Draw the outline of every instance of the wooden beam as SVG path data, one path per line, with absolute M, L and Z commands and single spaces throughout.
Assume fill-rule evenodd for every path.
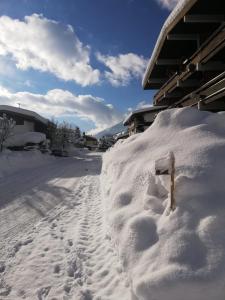
M 203 71 L 201 72 L 208 71 L 225 71 L 225 64 L 223 62 L 217 61 L 211 61 L 213 62 L 209 62 L 205 64 L 199 63 L 196 64 L 196 71 Z
M 198 15 L 192 14 L 194 15 L 188 15 L 184 16 L 184 23 L 221 23 L 225 21 L 225 16 L 223 15 Z
M 168 34 L 167 36 L 167 40 L 174 41 L 199 41 L 199 35 L 197 34 Z
M 198 104 L 198 109 L 200 110 L 204 110 L 202 111 L 206 110 L 219 111 L 225 111 L 225 102 L 223 101 L 217 101 L 209 103 L 204 103 L 204 101 L 199 101 Z
M 148 84 L 163 84 L 169 79 L 165 78 L 150 78 L 152 79 L 148 79 Z
M 182 80 L 177 80 L 177 87 L 183 88 L 188 87 L 196 87 L 200 85 L 198 84 L 200 84 L 198 80 L 192 79 L 187 79 L 189 80 L 181 81 Z
M 159 59 L 156 61 L 156 65 L 163 66 L 168 66 L 179 65 L 183 62 L 179 59 Z
M 170 99 L 183 97 L 183 93 L 180 91 L 174 91 L 170 93 L 169 92 L 165 92 L 163 96 L 163 98 L 170 98 Z

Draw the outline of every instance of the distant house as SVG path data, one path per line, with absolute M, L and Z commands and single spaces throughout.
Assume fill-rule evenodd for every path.
M 113 135 L 107 135 L 103 136 L 103 137 L 99 139 L 98 145 L 98 149 L 101 151 L 105 151 L 114 145 L 116 141 Z
M 127 118 L 125 119 L 123 124 L 128 127 L 129 136 L 138 133 L 145 131 L 149 126 L 153 123 L 156 116 L 159 112 L 167 108 L 166 106 L 158 106 L 152 107 L 154 106 L 150 106 L 145 108 L 137 110 L 136 110 L 129 114 Z
M 8 118 L 12 118 L 16 123 L 15 128 L 14 126 L 13 133 L 16 134 L 30 132 L 34 132 L 47 133 L 47 129 L 48 123 L 49 121 L 38 114 L 36 112 L 24 109 L 6 105 L 0 105 L 0 117 L 4 114 L 6 114 Z
M 93 150 L 97 148 L 98 146 L 98 141 L 95 137 L 88 135 L 84 134 L 83 136 L 83 140 L 84 146 L 90 149 L 91 150 Z
M 123 131 L 119 133 L 118 133 L 113 136 L 115 140 L 116 141 L 125 139 L 129 137 L 129 132 L 127 131 Z

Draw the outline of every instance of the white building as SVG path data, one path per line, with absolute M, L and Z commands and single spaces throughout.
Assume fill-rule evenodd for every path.
M 8 118 L 12 118 L 16 123 L 15 128 L 14 126 L 13 132 L 14 134 L 30 132 L 36 132 L 47 133 L 47 126 L 49 121 L 41 116 L 35 112 L 28 110 L 16 107 L 5 105 L 0 105 L 0 117 L 4 114 L 6 114 Z

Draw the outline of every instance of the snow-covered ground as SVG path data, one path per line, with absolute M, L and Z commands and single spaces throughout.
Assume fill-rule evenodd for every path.
M 110 150 L 104 154 L 102 172 L 101 167 L 102 154 L 82 150 L 70 151 L 71 157 L 59 158 L 35 153 L 3 153 L 0 157 L 0 169 L 3 175 L 0 179 L 0 299 L 7 300 L 70 300 L 188 300 L 224 300 L 225 280 L 225 187 L 224 183 L 225 173 L 225 113 L 213 114 L 188 108 L 163 111 L 159 114 L 154 123 L 146 132 L 132 136 L 124 141 L 120 141 Z M 155 161 L 158 168 L 164 168 L 168 162 L 168 154 L 171 150 L 175 156 L 175 191 L 176 209 L 170 211 L 169 176 L 165 175 L 155 176 Z
M 133 298 L 140 300 L 225 300 L 225 186 L 224 182 L 225 174 L 225 113 L 214 114 L 190 108 L 166 110 L 160 113 L 151 127 L 143 133 L 132 136 L 124 141 L 120 141 L 109 151 L 104 154 L 101 182 L 106 218 L 113 242 L 119 254 L 124 270 L 129 276 L 134 294 Z M 162 158 L 167 156 L 171 150 L 175 156 L 175 193 L 176 207 L 175 211 L 170 211 L 169 175 L 155 176 L 155 162 Z
M 101 168 L 101 154 L 95 153 L 80 154 L 65 158 L 54 158 L 44 159 L 44 163 L 38 166 L 33 164 L 33 168 L 22 168 L 20 164 L 15 164 L 18 168 L 4 173 L 4 177 L 0 178 L 0 299 L 13 300 L 27 299 L 32 300 L 42 300 L 46 299 L 63 300 L 71 299 L 76 300 L 105 299 L 130 299 L 130 289 L 129 282 L 124 274 L 105 227 L 102 204 L 99 187 L 99 176 Z M 39 164 L 41 160 L 39 156 Z
M 53 156 L 49 156 L 48 154 L 43 155 L 40 151 L 10 151 L 6 149 L 1 153 L 0 154 L 0 178 L 4 178 L 5 179 L 9 177 L 9 175 L 11 175 L 18 172 L 28 172 L 29 169 L 34 169 L 38 167 L 40 167 L 44 168 L 44 165 L 50 165 L 48 164 L 52 162 L 54 163 L 55 162 L 55 158 Z M 1 181 L 4 182 L 4 180 Z M 10 182 L 10 177 L 9 180 Z M 18 188 L 17 186 L 16 189 Z

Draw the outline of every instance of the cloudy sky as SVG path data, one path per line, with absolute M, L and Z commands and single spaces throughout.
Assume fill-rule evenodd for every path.
M 111 126 L 121 121 L 129 110 L 142 105 L 151 104 L 153 92 L 142 90 L 141 81 L 156 40 L 162 25 L 170 12 L 179 0 L 58 0 L 0 0 L 0 104 L 5 104 L 17 106 L 19 102 L 22 108 L 34 110 L 44 116 L 49 118 L 54 117 L 60 121 L 65 120 L 79 126 L 84 131 L 89 131 L 93 133 Z

